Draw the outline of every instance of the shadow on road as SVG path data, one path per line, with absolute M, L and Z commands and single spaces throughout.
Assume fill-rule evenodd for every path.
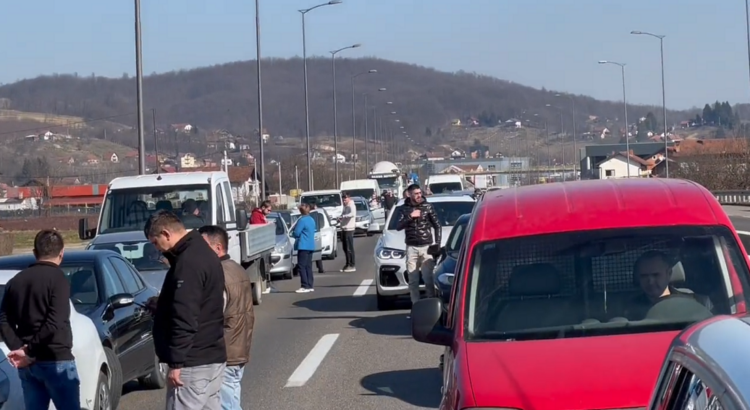
M 353 298 L 348 295 L 344 296 L 324 297 L 301 300 L 294 302 L 294 306 L 317 312 L 362 312 L 375 310 L 375 304 L 374 295 L 368 295 L 358 298 Z
M 438 408 L 441 399 L 440 388 L 442 383 L 439 368 L 425 368 L 423 369 L 416 369 L 384 372 L 370 375 L 363 378 L 360 382 L 363 387 L 375 395 L 392 397 L 413 406 L 431 408 Z
M 362 329 L 371 334 L 390 336 L 406 336 L 411 337 L 411 332 L 410 321 L 406 319 L 407 313 L 395 314 L 371 317 L 363 317 L 352 320 L 349 324 L 352 327 Z

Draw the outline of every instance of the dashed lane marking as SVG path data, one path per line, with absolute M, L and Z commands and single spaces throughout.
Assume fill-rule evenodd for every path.
M 321 338 L 289 378 L 285 387 L 299 387 L 304 386 L 307 382 L 315 373 L 317 369 L 325 358 L 328 353 L 334 345 L 340 334 L 326 334 Z
M 374 280 L 372 279 L 366 279 L 361 282 L 361 283 L 354 292 L 353 295 L 355 297 L 364 296 L 367 292 L 369 288 L 373 284 Z

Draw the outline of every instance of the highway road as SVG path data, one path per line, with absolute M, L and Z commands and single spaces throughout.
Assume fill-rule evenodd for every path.
M 358 271 L 351 274 L 338 273 L 343 265 L 343 253 L 334 261 L 323 261 L 329 273 L 315 276 L 315 292 L 310 294 L 295 294 L 300 280 L 279 281 L 274 284 L 281 292 L 263 296 L 263 305 L 256 309 L 256 318 L 250 362 L 244 374 L 242 397 L 243 409 L 259 408 L 285 410 L 340 408 L 383 410 L 437 408 L 440 398 L 441 376 L 437 367 L 442 348 L 415 342 L 410 335 L 410 324 L 406 318 L 408 303 L 393 311 L 377 312 L 375 299 L 373 251 L 377 238 L 357 237 L 355 241 Z M 132 381 L 126 388 L 119 410 L 163 410 L 165 390 L 142 390 Z

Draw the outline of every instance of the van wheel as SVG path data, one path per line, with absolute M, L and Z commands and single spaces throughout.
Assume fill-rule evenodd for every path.
M 142 377 L 138 379 L 139 383 L 144 387 L 150 389 L 163 389 L 166 385 L 166 381 L 168 369 L 167 365 L 159 362 L 158 358 L 155 355 L 154 360 L 155 364 L 154 368 L 150 374 L 146 376 Z
M 101 371 L 98 379 L 95 398 L 94 409 L 99 410 L 113 410 L 111 399 L 111 390 L 109 385 L 109 381 L 107 375 L 102 371 Z
M 111 348 L 107 347 L 104 347 L 105 354 L 110 371 L 109 384 L 108 388 L 109 390 L 109 404 L 111 409 L 117 409 L 122 392 L 123 378 L 121 365 L 118 358 Z
M 392 297 L 383 296 L 378 293 L 377 296 L 377 310 L 382 311 L 388 310 L 392 310 L 394 307 L 394 298 Z

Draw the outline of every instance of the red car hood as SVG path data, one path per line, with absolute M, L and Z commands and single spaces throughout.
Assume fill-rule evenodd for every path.
M 468 366 L 476 407 L 496 407 L 529 410 L 566 410 L 631 408 L 646 407 L 659 374 L 660 368 L 671 341 L 678 332 L 659 332 L 642 334 L 515 342 L 471 342 L 466 344 Z

